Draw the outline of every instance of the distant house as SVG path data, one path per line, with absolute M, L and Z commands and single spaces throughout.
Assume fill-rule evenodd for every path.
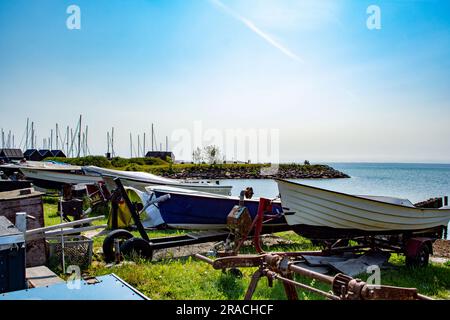
M 25 151 L 24 156 L 26 160 L 35 161 L 41 161 L 49 157 L 54 157 L 52 151 L 44 149 L 40 150 L 34 149 L 29 149 Z
M 53 155 L 51 151 L 46 149 L 43 149 L 39 150 L 39 152 L 40 156 L 41 154 L 42 160 L 49 157 L 53 157 Z
M 66 158 L 66 156 L 63 152 L 62 150 L 51 150 L 51 153 L 53 157 Z
M 22 150 L 18 149 L 0 149 L 0 160 L 2 160 L 6 162 L 9 162 L 13 160 L 22 160 L 24 157 Z
M 26 160 L 33 161 L 40 161 L 43 159 L 40 154 L 38 150 L 36 149 L 29 149 L 25 151 L 24 156 Z
M 147 158 L 158 158 L 163 160 L 166 161 L 167 157 L 171 158 L 172 161 L 175 162 L 175 157 L 173 153 L 172 152 L 156 151 L 148 151 L 146 155 Z

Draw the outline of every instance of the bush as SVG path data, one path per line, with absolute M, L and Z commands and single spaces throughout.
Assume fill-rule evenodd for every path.
M 111 163 L 110 162 L 106 157 L 102 156 L 86 156 L 88 157 L 72 158 L 60 158 L 54 157 L 44 159 L 47 161 L 52 161 L 61 162 L 73 165 L 80 166 L 91 166 L 89 165 L 107 168 L 111 167 Z
M 124 167 L 128 165 L 128 159 L 123 158 L 119 157 L 114 157 L 111 161 L 111 165 L 114 167 Z

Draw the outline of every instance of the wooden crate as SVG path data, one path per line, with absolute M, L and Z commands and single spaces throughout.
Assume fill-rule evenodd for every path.
M 35 220 L 27 219 L 27 230 L 44 227 L 44 217 L 42 197 L 43 193 L 37 192 L 32 188 L 30 189 L 24 189 L 5 192 L 0 192 L 0 216 L 4 216 L 13 223 L 15 224 L 15 217 L 17 212 L 25 212 L 29 215 L 35 217 Z M 26 242 L 26 263 L 27 267 L 31 267 L 45 265 L 47 261 L 45 246 L 45 239 Z

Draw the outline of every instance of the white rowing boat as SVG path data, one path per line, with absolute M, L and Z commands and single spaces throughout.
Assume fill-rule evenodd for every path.
M 96 167 L 94 166 L 87 166 L 82 168 L 86 175 L 94 175 L 101 176 L 109 189 L 115 189 L 115 184 L 112 180 L 117 177 L 122 181 L 123 185 L 137 189 L 144 192 L 146 191 L 146 187 L 159 185 L 168 186 L 192 190 L 223 195 L 230 195 L 232 187 L 202 180 L 196 181 L 183 181 L 161 177 L 156 175 L 144 172 L 122 171 Z
M 427 209 L 414 207 L 409 200 L 385 197 L 357 196 L 331 191 L 283 180 L 277 180 L 279 190 L 283 207 L 294 213 L 286 216 L 287 223 L 292 226 L 320 228 L 331 230 L 355 230 L 378 233 L 397 231 L 416 231 L 448 226 L 450 219 L 450 208 L 446 207 L 438 209 Z
M 90 176 L 84 175 L 81 167 L 62 163 L 29 161 L 21 161 L 21 162 L 10 164 L 0 166 L 0 170 L 4 170 L 10 173 L 17 171 L 19 171 L 24 175 L 26 179 L 32 181 L 37 186 L 44 188 L 58 188 L 63 184 L 94 184 L 103 180 L 98 176 Z

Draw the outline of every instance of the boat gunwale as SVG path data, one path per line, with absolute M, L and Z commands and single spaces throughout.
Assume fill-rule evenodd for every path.
M 118 178 L 122 180 L 126 180 L 139 183 L 148 183 L 150 187 L 150 185 L 161 185 L 177 187 L 181 188 L 184 186 L 189 186 L 201 188 L 203 186 L 207 188 L 208 187 L 212 188 L 212 187 L 221 189 L 225 189 L 229 188 L 231 191 L 232 187 L 232 186 L 209 184 L 199 185 L 186 183 L 182 183 L 176 180 L 173 182 L 166 183 L 154 181 L 152 182 L 140 180 L 135 178 L 123 177 L 117 175 L 109 174 L 98 174 L 103 177 L 103 176 L 111 178 Z
M 398 204 L 380 201 L 378 200 L 367 198 L 362 197 L 349 194 L 337 191 L 334 191 L 304 184 L 298 183 L 283 179 L 273 179 L 277 182 L 280 182 L 294 185 L 313 189 L 327 193 L 332 194 L 337 194 L 353 199 L 363 200 L 364 201 L 391 206 L 399 207 L 405 209 L 429 211 L 444 211 L 442 212 L 449 211 L 450 213 L 450 209 L 428 208 L 411 207 L 405 206 Z

